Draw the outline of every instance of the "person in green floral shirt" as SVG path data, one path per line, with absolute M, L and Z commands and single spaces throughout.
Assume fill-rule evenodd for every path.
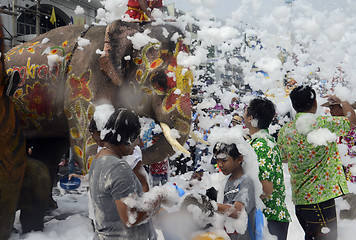
M 285 201 L 285 187 L 282 163 L 278 147 L 273 137 L 269 134 L 267 130 L 275 115 L 275 105 L 268 99 L 259 97 L 251 100 L 245 112 L 244 117 L 245 125 L 249 130 L 251 137 L 249 141 L 255 152 L 258 158 L 259 168 L 259 180 L 261 181 L 263 189 L 263 194 L 261 197 L 266 207 L 263 211 L 268 223 L 268 228 L 270 233 L 277 236 L 279 240 L 286 240 L 287 236 L 290 219 L 290 216 Z
M 321 116 L 316 115 L 317 108 L 316 93 L 310 86 L 298 86 L 291 92 L 290 97 L 293 107 L 297 113 L 294 120 L 282 127 L 279 133 L 278 140 L 278 144 L 281 150 L 282 161 L 288 161 L 289 172 L 291 176 L 292 198 L 295 208 L 297 217 L 305 233 L 305 239 L 337 239 L 337 222 L 335 204 L 334 198 L 349 193 L 336 142 L 337 136 L 344 136 L 356 123 L 356 116 L 354 111 L 350 104 L 345 101 L 341 102 L 336 96 L 329 96 L 329 101 L 342 106 L 345 117 Z

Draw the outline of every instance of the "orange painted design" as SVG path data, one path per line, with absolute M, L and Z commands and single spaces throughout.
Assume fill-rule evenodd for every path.
M 68 53 L 65 58 L 65 60 L 69 60 L 71 55 L 73 54 L 69 53 Z
M 19 50 L 19 53 L 22 54 L 24 49 L 23 48 Z
M 143 75 L 143 74 L 142 70 L 137 70 L 136 74 L 136 78 L 137 82 L 140 82 Z
M 91 146 L 96 145 L 96 143 L 94 139 L 90 136 L 86 143 L 87 146 Z
M 34 52 L 35 54 L 35 49 L 31 47 L 32 48 L 28 48 L 27 51 L 33 54 Z
M 79 130 L 76 128 L 72 128 L 70 129 L 71 137 L 75 139 L 79 139 L 81 137 L 80 134 Z
M 68 41 L 66 41 L 62 43 L 62 47 L 66 47 L 68 45 Z
M 10 61 L 11 59 L 11 55 L 15 54 L 15 51 L 11 52 L 7 54 L 6 55 L 6 61 Z
M 29 45 L 29 47 L 31 47 L 36 45 L 40 42 L 38 41 L 35 42 Z
M 58 50 L 59 49 L 54 49 L 50 51 L 52 52 L 51 53 L 52 55 L 57 54 Z
M 164 61 L 160 58 L 159 58 L 155 60 L 154 61 L 151 65 L 151 67 L 150 65 L 151 69 L 154 69 L 160 66 L 163 62 Z
M 78 119 L 82 118 L 81 117 L 81 108 L 82 110 L 80 102 L 78 100 L 75 105 L 75 109 L 74 107 L 75 111 L 75 113 Z
M 83 156 L 83 152 L 81 148 L 77 146 L 74 146 L 74 151 L 78 157 L 79 156 L 81 159 Z
M 87 112 L 87 117 L 89 121 L 91 118 L 92 118 L 95 111 L 95 109 L 94 105 L 90 105 Z
M 134 58 L 134 63 L 138 65 L 141 65 L 143 61 L 141 58 Z
M 87 169 L 90 169 L 90 167 L 94 158 L 94 156 L 90 156 L 88 159 L 87 165 Z
M 13 97 L 17 98 L 17 99 L 21 97 L 23 93 L 23 90 L 21 89 L 17 89 L 19 90 L 16 90 L 13 96 Z

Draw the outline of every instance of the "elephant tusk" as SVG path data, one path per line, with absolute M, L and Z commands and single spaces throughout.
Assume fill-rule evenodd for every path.
M 192 131 L 190 134 L 191 138 L 197 142 L 207 145 L 210 145 L 210 143 L 199 137 Z
M 190 152 L 183 147 L 176 139 L 172 138 L 170 131 L 171 130 L 169 126 L 166 124 L 161 122 L 160 125 L 162 129 L 164 135 L 167 141 L 170 143 L 172 147 L 178 150 L 179 150 L 185 154 L 190 155 Z

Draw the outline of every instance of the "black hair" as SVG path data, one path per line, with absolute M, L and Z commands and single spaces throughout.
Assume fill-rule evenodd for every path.
M 296 112 L 305 112 L 309 110 L 313 107 L 316 97 L 316 93 L 314 89 L 307 85 L 302 85 L 293 89 L 291 93 L 290 92 L 290 97 L 292 104 L 293 107 Z
M 126 109 L 122 108 L 115 111 L 109 118 L 105 126 L 103 131 L 106 132 L 105 136 L 103 140 L 111 144 L 115 145 L 126 144 L 130 144 L 136 140 L 140 133 L 141 126 L 139 120 L 138 116 L 133 112 Z
M 228 144 L 217 142 L 219 143 L 216 143 L 213 149 L 213 154 L 216 159 L 216 156 L 221 153 L 226 154 L 230 156 L 234 159 L 242 155 L 238 150 L 236 144 L 232 143 L 233 144 Z
M 261 129 L 267 129 L 271 123 L 274 117 L 276 112 L 274 103 L 268 99 L 266 98 L 258 97 L 256 98 L 251 100 L 247 108 L 247 116 L 251 116 L 255 119 L 259 121 L 257 127 Z
M 92 134 L 98 131 L 97 127 L 96 122 L 94 119 L 94 117 L 92 117 L 89 124 L 89 128 L 88 128 L 90 133 Z

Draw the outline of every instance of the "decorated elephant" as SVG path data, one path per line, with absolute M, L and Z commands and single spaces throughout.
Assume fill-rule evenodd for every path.
M 47 207 L 51 189 L 49 173 L 46 166 L 42 162 L 27 158 L 26 152 L 25 139 L 23 135 L 15 105 L 5 93 L 8 78 L 6 74 L 4 62 L 4 38 L 2 30 L 3 28 L 0 20 L 0 50 L 1 54 L 0 59 L 0 207 L 0 240 L 5 240 L 9 238 L 12 231 L 16 210 L 21 209 L 20 219 L 22 226 L 22 232 L 28 232 L 34 230 L 43 230 L 43 218 Z
M 69 136 L 75 159 L 86 173 L 96 152 L 96 146 L 88 131 L 88 125 L 97 104 L 110 102 L 115 108 L 124 107 L 131 109 L 141 116 L 150 117 L 162 126 L 164 136 L 151 146 L 143 151 L 143 163 L 149 164 L 161 161 L 174 153 L 177 148 L 186 151 L 182 146 L 190 133 L 191 117 L 190 95 L 193 78 L 192 72 L 188 68 L 178 65 L 177 56 L 189 53 L 188 47 L 183 43 L 183 34 L 178 28 L 168 24 L 162 25 L 123 22 L 118 20 L 107 26 L 68 26 L 57 28 L 38 37 L 7 52 L 5 60 L 8 74 L 20 73 L 20 83 L 9 83 L 9 91 L 21 115 L 22 123 L 25 127 L 24 134 L 27 139 Z M 176 129 L 180 136 L 176 139 L 170 137 L 170 129 Z

